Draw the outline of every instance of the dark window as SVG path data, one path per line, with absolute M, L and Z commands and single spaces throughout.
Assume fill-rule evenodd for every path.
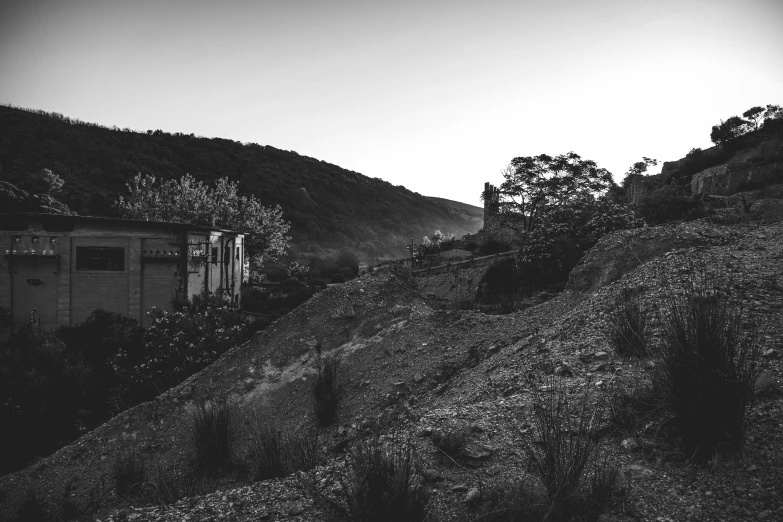
M 124 271 L 124 248 L 118 247 L 76 247 L 76 270 Z
M 218 249 L 217 247 L 213 247 L 211 251 L 211 263 L 213 264 L 217 264 L 218 262 Z
M 236 260 L 240 260 L 240 247 L 237 246 L 236 249 Z

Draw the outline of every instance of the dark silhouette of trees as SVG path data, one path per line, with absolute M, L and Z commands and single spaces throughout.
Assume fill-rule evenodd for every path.
M 570 152 L 554 157 L 544 154 L 531 157 L 516 157 L 503 171 L 504 181 L 500 187 L 499 213 L 504 224 L 519 234 L 531 233 L 536 228 L 544 213 L 569 203 L 586 195 L 593 195 L 604 191 L 612 185 L 612 174 L 605 169 L 597 167 L 594 161 L 584 160 L 576 153 Z

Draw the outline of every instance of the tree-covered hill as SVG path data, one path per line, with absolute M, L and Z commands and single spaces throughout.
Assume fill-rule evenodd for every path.
M 113 203 L 125 188 L 125 183 L 138 173 L 151 174 L 164 179 L 177 178 L 187 173 L 202 181 L 209 182 L 224 176 L 239 183 L 240 190 L 254 194 L 265 205 L 279 204 L 284 210 L 284 218 L 292 223 L 291 233 L 295 250 L 302 252 L 349 247 L 371 257 L 399 257 L 412 237 L 416 241 L 438 229 L 459 236 L 477 231 L 483 225 L 481 209 L 421 195 L 377 178 L 371 178 L 319 160 L 269 146 L 155 130 L 143 132 L 105 127 L 68 118 L 60 114 L 0 106 L 0 178 L 23 188 L 30 175 L 46 167 L 66 181 L 57 197 L 78 214 L 116 216 Z M 479 191 L 481 179 L 475 182 Z

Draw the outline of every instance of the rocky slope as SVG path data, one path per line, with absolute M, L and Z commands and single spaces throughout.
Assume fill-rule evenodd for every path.
M 676 287 L 692 265 L 735 278 L 734 300 L 748 309 L 751 319 L 763 329 L 765 391 L 751 418 L 748 444 L 743 455 L 704 469 L 690 466 L 685 456 L 651 430 L 636 434 L 639 448 L 625 449 L 621 443 L 630 434 L 607 428 L 606 451 L 611 461 L 621 468 L 625 495 L 613 502 L 601 520 L 783 520 L 783 399 L 773 391 L 783 380 L 783 224 L 737 228 L 695 222 L 618 233 L 602 239 L 577 268 L 566 291 L 546 303 L 509 315 L 492 317 L 471 311 L 440 311 L 420 294 L 417 284 L 402 268 L 392 266 L 324 291 L 245 344 L 228 352 L 216 363 L 154 401 L 129 410 L 55 454 L 18 473 L 0 478 L 3 514 L 10 513 L 31 487 L 54 510 L 65 494 L 84 511 L 99 504 L 99 520 L 322 520 L 322 515 L 292 477 L 244 485 L 227 481 L 214 493 L 164 506 L 133 507 L 116 499 L 111 483 L 111 465 L 118 456 L 134 448 L 149 462 L 171 467 L 188 456 L 190 415 L 195 400 L 228 397 L 248 421 L 260 412 L 274 412 L 288 430 L 301 432 L 313 427 L 309 390 L 317 342 L 326 353 L 340 356 L 346 396 L 333 427 L 320 432 L 326 460 L 318 475 L 326 483 L 341 463 L 345 446 L 367 435 L 366 427 L 378 420 L 412 433 L 425 467 L 428 486 L 433 489 L 431 520 L 458 520 L 471 518 L 465 495 L 479 495 L 493 481 L 525 475 L 526 464 L 519 436 L 527 431 L 531 390 L 545 374 L 563 373 L 570 388 L 588 386 L 602 394 L 633 388 L 646 380 L 646 362 L 615 357 L 606 338 L 608 313 L 621 286 L 638 287 L 647 306 L 655 308 L 663 291 L 662 276 Z M 457 425 L 466 427 L 472 435 L 463 459 L 453 464 L 440 458 L 427 435 L 434 430 Z M 240 440 L 246 442 L 249 426 L 245 426 Z

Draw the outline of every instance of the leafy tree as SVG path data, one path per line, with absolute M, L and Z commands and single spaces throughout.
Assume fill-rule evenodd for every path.
M 35 193 L 50 194 L 60 192 L 64 184 L 64 180 L 59 176 L 47 168 L 45 168 L 32 174 L 25 181 L 24 188 L 30 192 Z
M 721 121 L 720 125 L 713 126 L 710 137 L 711 141 L 717 145 L 723 146 L 730 141 L 746 133 L 748 128 L 749 122 L 738 116 L 733 116 L 725 121 Z
M 455 242 L 455 238 L 454 234 L 447 233 L 443 233 L 439 230 L 436 230 L 431 238 L 423 236 L 422 247 L 425 253 L 436 253 L 452 248 Z
M 265 208 L 253 195 L 247 196 L 238 194 L 238 183 L 229 181 L 226 177 L 218 179 L 214 187 L 210 187 L 188 175 L 176 180 L 157 181 L 153 175 L 137 176 L 126 185 L 128 192 L 127 198 L 120 196 L 116 206 L 123 217 L 151 221 L 177 222 L 219 227 L 249 233 L 245 243 L 246 254 L 252 272 L 257 272 L 265 262 L 274 261 L 284 254 L 290 239 L 287 234 L 291 225 L 282 219 L 282 209 L 278 206 Z
M 640 176 L 646 174 L 649 167 L 656 166 L 659 162 L 655 159 L 643 157 L 641 161 L 634 163 L 625 174 L 622 184 L 623 188 L 627 189 L 629 187 L 634 176 Z
M 762 106 L 755 106 L 745 111 L 742 115 L 749 123 L 753 128 L 749 130 L 758 130 L 763 122 L 765 110 Z
M 770 104 L 765 107 L 763 119 L 766 121 L 768 120 L 783 119 L 783 108 L 779 105 L 774 105 Z
M 544 154 L 532 157 L 518 157 L 513 159 L 503 172 L 505 180 L 500 187 L 498 208 L 504 224 L 519 234 L 527 234 L 535 230 L 545 213 L 583 197 L 604 191 L 612 185 L 612 174 L 603 168 L 598 168 L 594 161 L 584 160 L 574 152 L 554 157 Z

